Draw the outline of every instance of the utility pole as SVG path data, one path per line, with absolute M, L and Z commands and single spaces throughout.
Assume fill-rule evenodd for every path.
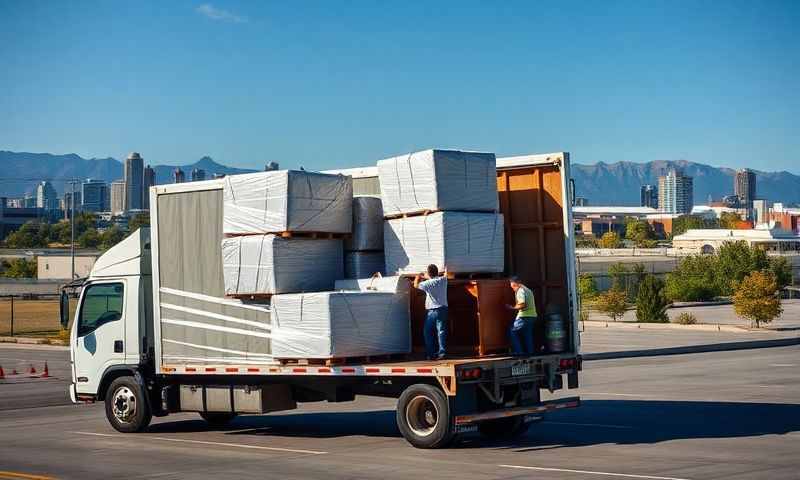
M 71 251 L 71 282 L 75 279 L 75 214 L 75 185 L 76 181 L 74 179 L 70 181 L 71 188 L 70 207 L 71 211 L 70 215 L 71 217 L 70 221 L 71 233 L 71 243 L 70 247 Z

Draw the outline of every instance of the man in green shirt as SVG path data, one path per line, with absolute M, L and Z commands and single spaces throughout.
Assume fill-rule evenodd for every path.
M 510 328 L 509 333 L 512 349 L 512 354 L 517 355 L 532 355 L 534 352 L 534 324 L 537 317 L 537 313 L 533 291 L 521 283 L 518 277 L 515 276 L 510 278 L 510 285 L 515 293 L 515 305 L 505 305 L 508 309 L 516 311 L 516 317 Z

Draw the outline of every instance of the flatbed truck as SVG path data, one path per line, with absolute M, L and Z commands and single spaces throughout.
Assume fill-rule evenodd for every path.
M 476 431 L 488 437 L 510 437 L 522 434 L 532 420 L 549 411 L 579 406 L 578 396 L 542 402 L 540 392 L 577 387 L 581 363 L 576 315 L 578 309 L 575 280 L 568 153 L 498 159 L 498 186 L 501 210 L 506 218 L 507 273 L 520 275 L 536 291 L 537 303 L 560 305 L 568 338 L 563 351 L 519 357 L 504 355 L 467 355 L 439 361 L 418 360 L 412 354 L 405 358 L 379 361 L 354 361 L 337 364 L 298 362 L 289 364 L 229 347 L 211 346 L 222 330 L 268 340 L 270 334 L 257 329 L 259 319 L 268 318 L 269 306 L 225 299 L 221 292 L 219 240 L 221 236 L 222 182 L 218 180 L 151 187 L 150 197 L 152 227 L 138 230 L 99 257 L 89 277 L 83 281 L 70 333 L 72 380 L 68 391 L 73 402 L 104 401 L 107 419 L 118 432 L 144 432 L 153 418 L 181 411 L 197 412 L 212 425 L 224 424 L 241 414 L 257 414 L 294 409 L 298 402 L 351 402 L 359 395 L 397 398 L 396 424 L 408 443 L 419 448 L 445 448 L 456 435 Z M 354 185 L 368 193 L 375 188 L 374 168 L 346 172 L 354 177 Z M 62 291 L 61 324 L 70 323 L 68 295 Z M 190 353 L 203 348 L 204 356 Z

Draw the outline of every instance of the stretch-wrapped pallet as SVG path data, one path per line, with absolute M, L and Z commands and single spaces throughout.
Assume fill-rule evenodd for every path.
M 383 250 L 383 212 L 381 198 L 372 196 L 357 196 L 353 198 L 352 211 L 353 217 L 352 234 L 351 238 L 345 239 L 345 250 L 350 251 Z
M 417 273 L 425 270 L 429 264 L 435 264 L 441 270 L 445 268 L 451 272 L 475 273 L 484 272 L 489 273 L 502 272 L 504 268 L 504 228 L 503 215 L 492 213 L 458 212 L 447 211 L 425 215 L 385 220 L 384 226 L 384 247 L 386 273 L 391 275 L 401 273 Z
M 223 272 L 226 295 L 246 295 L 320 291 L 332 289 L 336 279 L 342 278 L 343 272 L 342 241 L 337 239 L 282 238 L 276 235 L 268 234 L 226 238 L 222 240 Z
M 225 176 L 224 183 L 223 234 L 238 234 L 298 232 L 350 233 L 352 220 L 352 177 L 302 171 L 284 170 Z
M 481 211 L 493 212 L 498 210 L 498 202 L 495 154 L 491 153 L 467 152 L 451 150 L 427 150 L 378 161 L 377 164 L 384 215 L 422 212 L 428 210 Z
M 345 252 L 344 257 L 344 270 L 345 278 L 350 279 L 366 278 L 370 277 L 375 273 L 385 274 L 385 259 L 383 251 L 359 251 L 355 252 Z
M 399 294 L 387 291 L 340 291 L 315 293 L 275 295 L 272 299 L 272 319 L 278 333 L 272 340 L 272 352 L 274 357 L 283 359 L 302 358 L 335 358 L 409 353 L 411 349 L 407 294 Z M 403 297 L 405 309 L 397 308 Z

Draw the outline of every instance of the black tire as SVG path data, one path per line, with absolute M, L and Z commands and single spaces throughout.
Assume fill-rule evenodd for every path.
M 200 412 L 200 416 L 208 423 L 213 426 L 223 426 L 227 424 L 235 418 L 238 414 L 227 412 Z
M 448 400 L 442 389 L 426 384 L 415 384 L 405 389 L 398 400 L 396 415 L 397 425 L 404 438 L 414 447 L 429 449 L 446 447 L 452 440 L 454 435 Z
M 140 432 L 146 429 L 153 417 L 143 390 L 132 376 L 123 376 L 114 380 L 107 390 L 105 398 L 105 408 L 108 421 L 118 432 L 131 433 Z
M 525 416 L 515 416 L 511 417 L 502 418 L 480 422 L 478 425 L 478 430 L 482 436 L 491 439 L 513 439 L 522 436 L 528 429 L 529 423 L 525 423 Z

